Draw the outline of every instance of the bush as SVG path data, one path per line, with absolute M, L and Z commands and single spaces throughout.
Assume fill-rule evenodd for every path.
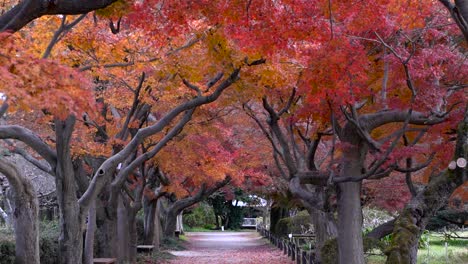
M 1 241 L 0 242 L 0 264 L 9 264 L 14 263 L 15 257 L 15 246 L 13 242 L 7 240 L 3 240 Z
M 203 202 L 198 204 L 198 206 L 193 209 L 192 212 L 184 215 L 184 224 L 191 228 L 196 227 L 214 226 L 216 224 L 215 221 L 215 216 L 212 207 L 206 203 Z
M 58 238 L 60 233 L 58 221 L 46 221 L 44 222 L 40 222 L 39 228 L 40 232 L 39 242 L 40 254 L 40 259 L 42 264 L 54 264 L 58 263 L 58 257 L 59 253 L 58 248 Z M 6 230 L 0 229 L 0 264 L 9 264 L 14 263 L 15 257 L 15 249 L 14 236 L 11 234 L 12 230 Z
M 311 223 L 310 215 L 305 211 L 301 211 L 296 215 L 292 217 L 283 218 L 277 223 L 276 227 L 277 235 L 279 236 L 286 237 L 288 234 L 293 233 L 298 234 L 311 233 L 313 229 Z

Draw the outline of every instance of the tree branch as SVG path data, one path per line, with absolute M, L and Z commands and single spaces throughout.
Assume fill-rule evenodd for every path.
M 230 75 L 230 76 L 219 85 L 217 87 L 213 93 L 207 96 L 200 96 L 190 100 L 177 106 L 171 110 L 155 124 L 138 130 L 138 131 L 130 142 L 120 151 L 106 160 L 100 167 L 95 174 L 88 189 L 79 200 L 80 205 L 86 209 L 88 208 L 91 202 L 102 189 L 108 179 L 114 172 L 118 164 L 122 162 L 137 149 L 137 148 L 146 138 L 155 134 L 161 131 L 173 120 L 181 113 L 199 106 L 213 102 L 221 95 L 223 91 L 233 84 L 239 78 L 240 68 L 236 68 Z
M 54 171 L 57 163 L 57 154 L 45 143 L 35 134 L 30 130 L 20 126 L 12 125 L 8 125 L 4 126 L 0 126 L 0 139 L 16 139 L 22 141 L 30 147 L 35 151 L 48 162 L 51 167 L 51 170 Z
M 88 12 L 103 8 L 118 0 L 56 0 L 52 1 L 46 0 L 42 1 L 36 0 L 23 0 L 14 7 L 0 17 L 0 31 L 9 31 L 16 32 L 35 19 L 45 15 L 55 15 L 59 14 L 68 15 L 75 15 L 88 13 Z

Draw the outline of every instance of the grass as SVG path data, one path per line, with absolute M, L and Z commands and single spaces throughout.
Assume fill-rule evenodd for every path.
M 436 233 L 429 233 L 429 246 L 425 248 L 420 248 L 418 251 L 418 264 L 439 264 L 464 263 L 468 263 L 468 241 L 465 239 L 454 239 L 446 240 L 442 234 Z M 372 255 L 367 258 L 367 264 L 380 264 L 385 263 L 386 258 L 384 256 L 380 256 Z M 468 237 L 468 232 L 460 232 L 459 235 L 463 237 Z M 447 250 L 445 247 L 445 243 L 447 240 Z

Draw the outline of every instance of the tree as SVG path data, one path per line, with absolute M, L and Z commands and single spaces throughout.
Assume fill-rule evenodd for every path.
M 16 247 L 15 258 L 15 263 L 40 263 L 39 250 L 39 232 L 38 228 L 39 224 L 38 216 L 39 210 L 39 205 L 37 196 L 33 186 L 29 179 L 23 176 L 15 164 L 2 157 L 0 160 L 0 173 L 6 176 L 12 189 L 14 212 L 12 221 L 14 226 Z

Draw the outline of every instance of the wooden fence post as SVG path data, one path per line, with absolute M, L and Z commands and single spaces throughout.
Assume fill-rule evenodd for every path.
M 301 264 L 301 251 L 300 247 L 296 245 L 296 262 L 297 264 Z
M 307 264 L 307 253 L 304 249 L 304 251 L 302 251 L 302 262 L 303 264 Z
M 291 257 L 292 261 L 294 261 L 296 257 L 296 246 L 293 242 L 292 244 L 291 253 L 292 253 Z
M 313 251 L 310 251 L 309 256 L 309 264 L 314 264 L 315 255 Z

